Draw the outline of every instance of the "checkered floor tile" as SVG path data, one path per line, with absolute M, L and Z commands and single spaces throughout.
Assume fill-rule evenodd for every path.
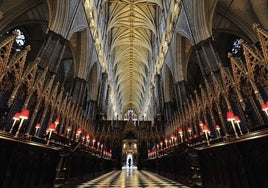
M 119 171 L 114 171 L 110 172 L 92 180 L 82 183 L 81 184 L 76 186 L 76 188 L 113 188 L 111 187 L 118 188 L 191 188 L 182 184 L 166 178 L 153 173 L 148 171 L 140 170 L 129 168 L 126 169 L 123 169 Z

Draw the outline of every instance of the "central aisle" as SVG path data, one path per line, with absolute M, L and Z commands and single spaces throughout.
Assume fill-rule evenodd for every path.
M 92 180 L 79 184 L 81 185 L 75 186 L 78 188 L 107 188 L 111 187 L 122 188 L 128 188 L 126 187 L 133 188 L 165 188 L 163 187 L 170 188 L 191 188 L 189 187 L 181 184 L 172 180 L 163 177 L 151 172 L 142 170 L 138 170 L 133 168 L 123 168 L 122 170 L 114 171 L 110 172 Z

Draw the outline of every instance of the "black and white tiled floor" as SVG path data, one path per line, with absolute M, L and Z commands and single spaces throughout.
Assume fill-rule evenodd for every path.
M 78 188 L 108 188 L 112 187 L 117 188 L 191 188 L 174 181 L 158 175 L 148 171 L 134 169 L 132 168 L 126 168 L 124 169 L 110 172 L 92 180 L 87 182 L 82 183 L 79 185 L 75 187 Z

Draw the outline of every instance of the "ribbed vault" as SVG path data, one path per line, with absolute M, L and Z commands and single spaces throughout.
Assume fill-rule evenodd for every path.
M 104 2 L 108 9 L 107 22 L 107 29 L 108 39 L 110 42 L 109 50 L 110 58 L 110 62 L 113 68 L 116 93 L 119 100 L 122 106 L 122 110 L 123 112 L 129 109 L 132 109 L 139 113 L 142 104 L 145 90 L 145 83 L 148 78 L 148 72 L 152 59 L 153 47 L 156 36 L 156 31 L 157 9 L 161 10 L 161 0 L 108 0 Z

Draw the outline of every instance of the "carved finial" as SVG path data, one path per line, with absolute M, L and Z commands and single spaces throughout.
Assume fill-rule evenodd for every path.
M 253 25 L 253 29 L 256 30 L 259 28 L 260 28 L 260 24 L 254 23 Z
M 36 57 L 35 61 L 38 63 L 42 60 L 41 59 L 40 57 Z
M 4 12 L 0 11 L 0 19 L 4 18 L 3 17 L 3 13 Z
M 229 59 L 230 58 L 233 57 L 233 54 L 229 52 L 228 53 L 227 55 Z
M 14 31 L 11 33 L 17 37 L 19 34 L 17 31 Z
M 242 44 L 246 42 L 242 39 L 239 39 L 239 43 Z
M 24 48 L 28 51 L 32 50 L 31 49 L 30 45 L 28 45 Z

